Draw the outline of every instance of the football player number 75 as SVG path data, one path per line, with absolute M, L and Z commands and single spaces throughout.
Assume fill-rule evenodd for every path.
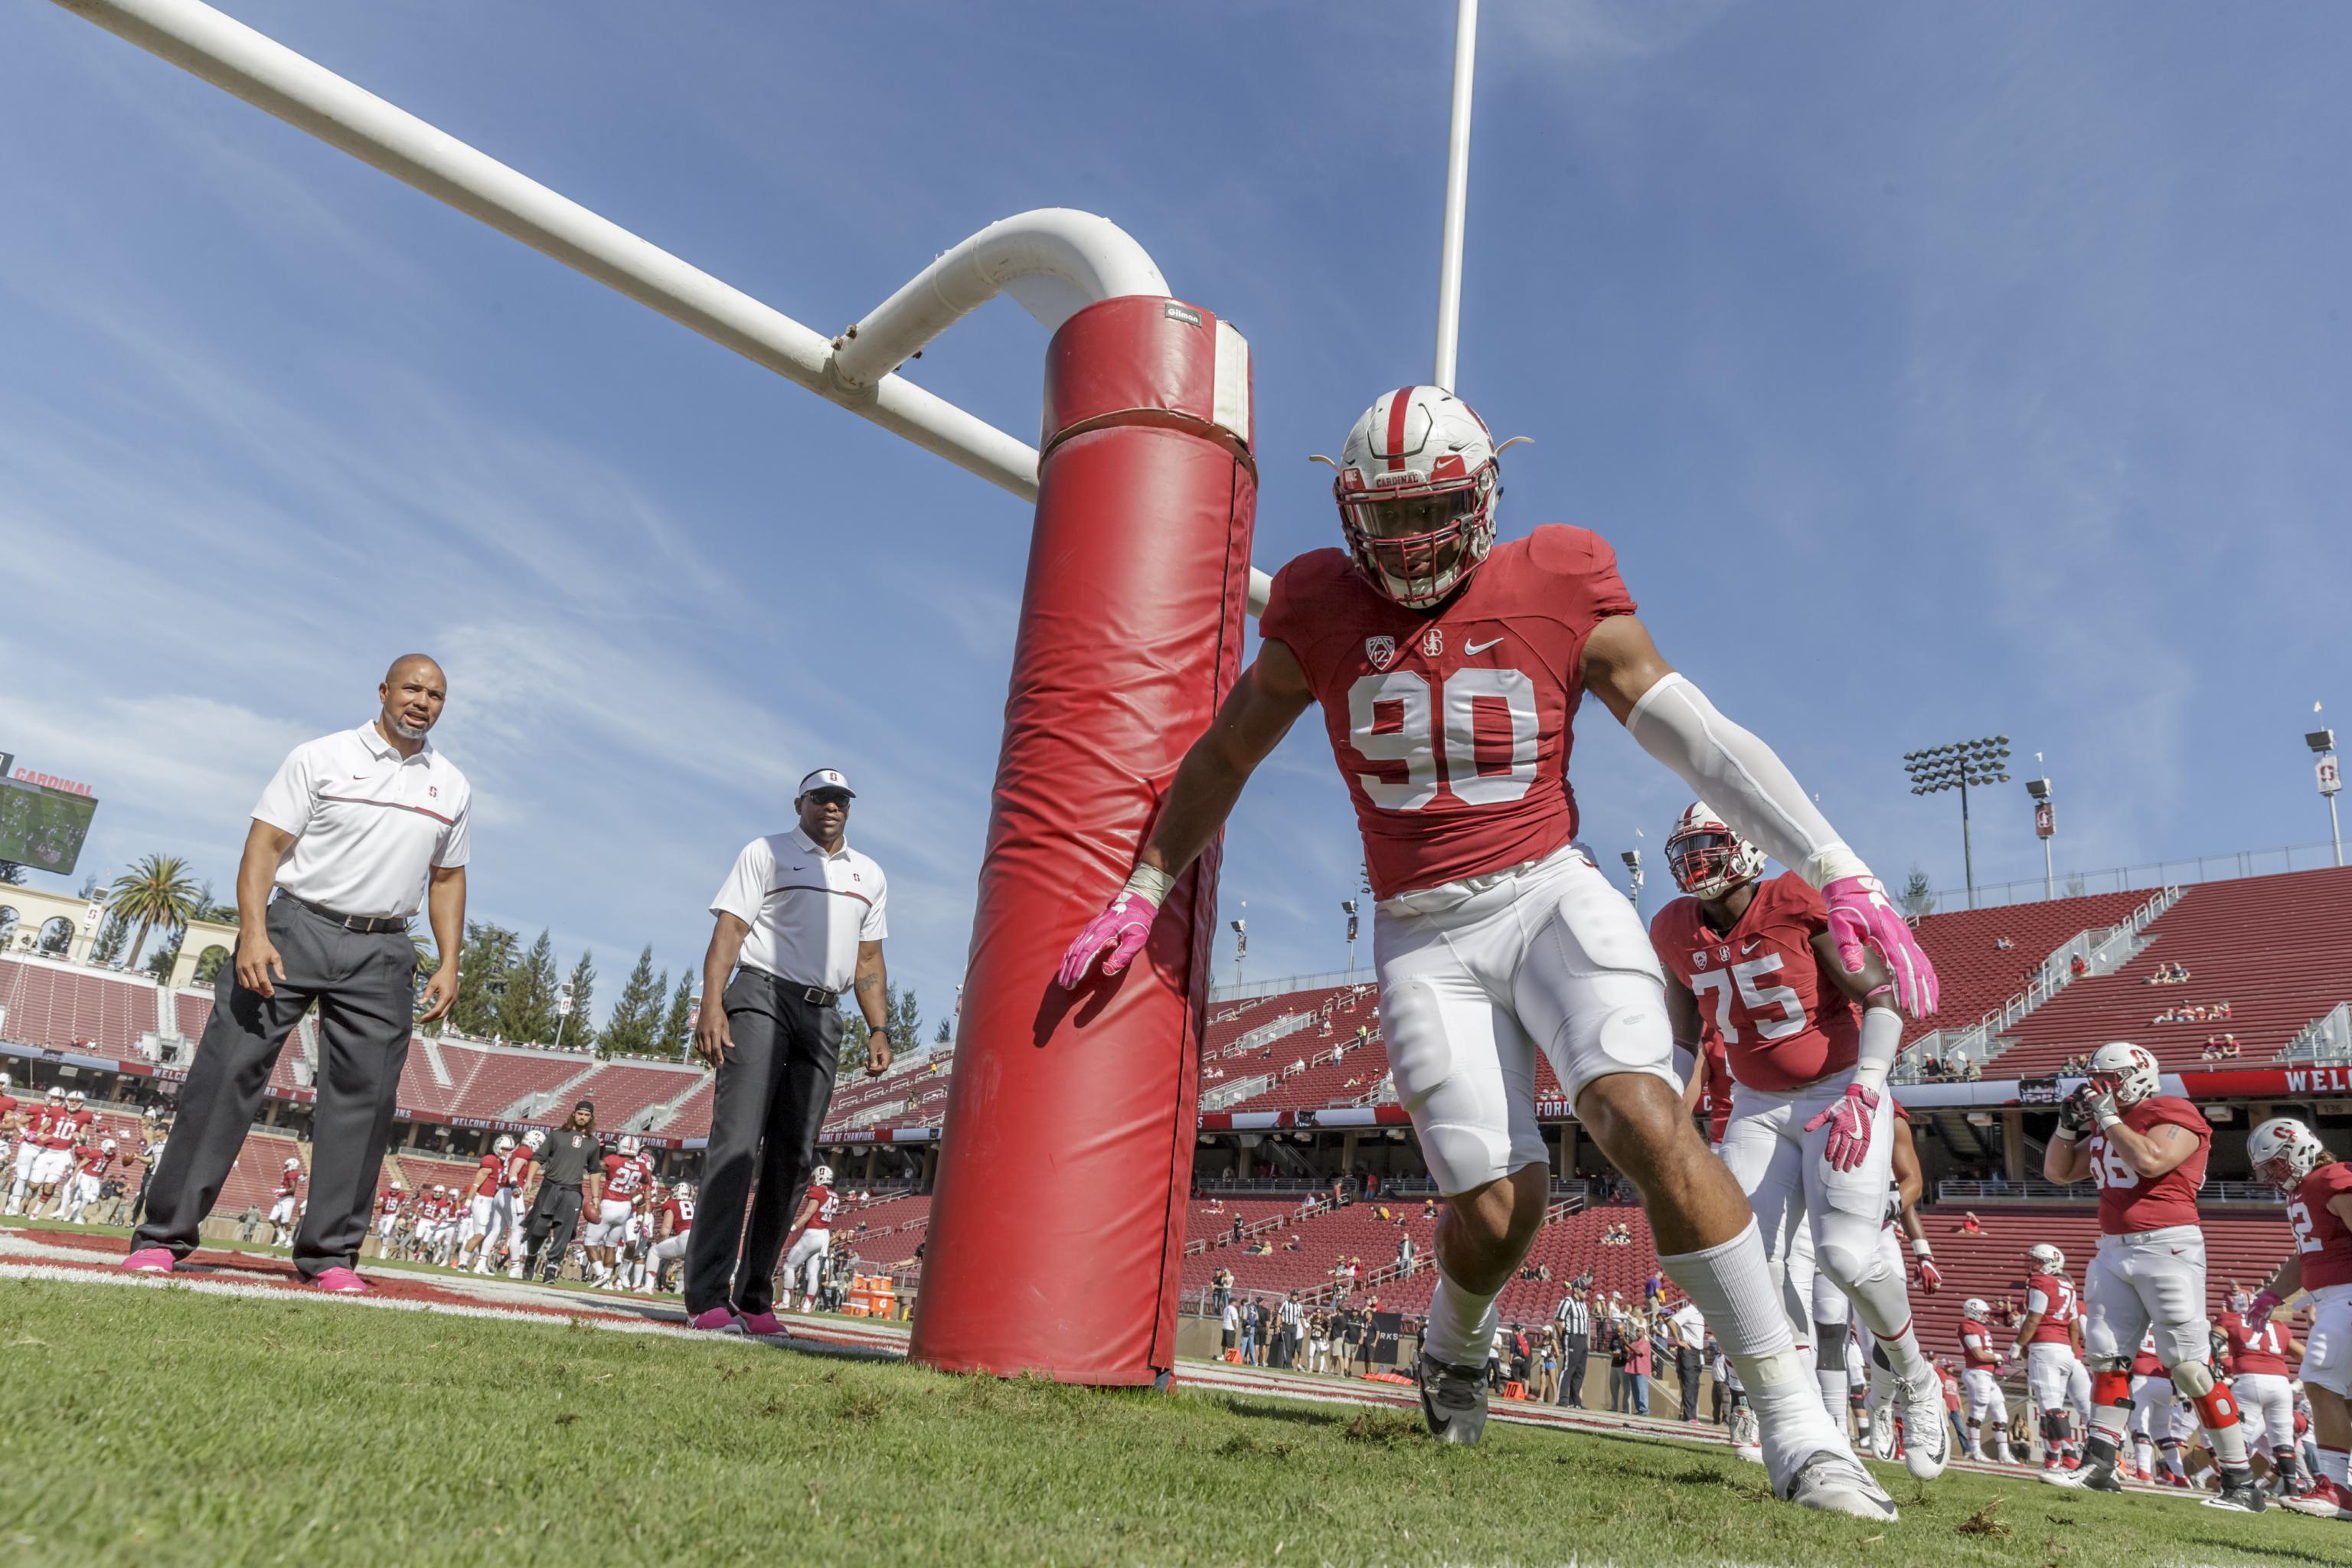
M 1519 669 L 1478 667 L 1457 669 L 1442 679 L 1442 701 L 1433 700 L 1429 679 L 1413 670 L 1363 675 L 1349 688 L 1350 743 L 1369 762 L 1403 762 L 1406 774 L 1402 781 L 1364 773 L 1359 779 L 1372 805 L 1388 811 L 1417 811 L 1428 805 L 1439 794 L 1437 753 L 1444 751 L 1447 790 L 1463 804 L 1475 806 L 1513 802 L 1524 796 L 1536 777 L 1539 724 L 1532 680 Z M 1482 708 L 1490 725 L 1487 769 L 1482 772 L 1477 731 Z M 1510 741 L 1507 766 L 1496 754 L 1506 724 Z
M 1777 952 L 1722 970 L 1704 971 L 1692 974 L 1690 987 L 1696 996 L 1714 995 L 1716 1024 L 1726 1044 L 1740 1044 L 1740 1035 L 1732 1021 L 1732 999 L 1735 988 L 1761 1039 L 1779 1039 L 1803 1028 L 1806 1016 L 1799 994 L 1787 986 L 1758 984 L 1759 977 L 1780 970 L 1783 960 Z M 1778 1008 L 1780 1016 L 1767 1017 L 1768 1010 Z

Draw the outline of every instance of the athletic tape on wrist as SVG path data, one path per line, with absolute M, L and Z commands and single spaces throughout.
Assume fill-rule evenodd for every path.
M 1125 885 L 1127 890 L 1147 899 L 1156 909 L 1163 903 L 1175 880 L 1172 875 L 1144 863 L 1137 862 Z

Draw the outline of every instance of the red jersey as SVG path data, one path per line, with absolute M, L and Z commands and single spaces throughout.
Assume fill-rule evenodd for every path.
M 534 1156 L 527 1146 L 519 1144 L 505 1157 L 503 1177 L 504 1184 L 519 1191 L 526 1185 Z
M 2300 1184 L 2286 1205 L 2286 1216 L 2293 1232 L 2305 1289 L 2311 1290 L 2352 1282 L 2352 1231 L 2328 1206 L 2334 1200 L 2352 1192 L 2352 1163 L 2332 1160 L 2316 1167 Z
M 669 1218 L 671 1235 L 683 1234 L 690 1230 L 693 1221 L 694 1199 L 673 1197 L 662 1206 L 660 1213 Z
M 2123 1113 L 2123 1124 L 2142 1134 L 2159 1124 L 2179 1125 L 2195 1135 L 2196 1148 L 2179 1165 L 2151 1182 L 2143 1180 L 2099 1132 L 2094 1131 L 2086 1141 L 2091 1173 L 2099 1190 L 2099 1222 L 2103 1234 L 2122 1235 L 2199 1223 L 2195 1197 L 2203 1184 L 2211 1138 L 2210 1126 L 2194 1104 L 2178 1096 L 2154 1095 Z
M 1990 1370 L 1997 1363 L 2000 1355 L 1995 1348 L 1990 1325 L 1963 1319 L 1959 1325 L 1959 1337 L 1965 1366 Z
M 302 1184 L 303 1174 L 299 1169 L 290 1169 L 284 1172 L 276 1191 L 276 1197 L 284 1198 L 297 1195 Z
M 493 1194 L 499 1185 L 505 1163 L 493 1153 L 485 1153 L 480 1157 L 470 1191 L 471 1196 L 488 1196 Z
M 2026 1311 L 2042 1313 L 2029 1343 L 2054 1342 L 2072 1346 L 2072 1337 L 2069 1329 L 2080 1313 L 2080 1304 L 2074 1285 L 2064 1275 L 2034 1274 L 2029 1278 Z
M 69 1150 L 80 1142 L 83 1131 L 92 1121 L 92 1114 L 87 1110 L 75 1111 L 60 1106 L 45 1106 L 33 1113 L 27 1133 L 37 1145 L 52 1150 Z
M 5 1125 L 8 1118 L 22 1109 L 21 1102 L 12 1097 L 0 1094 L 0 1125 Z
M 805 1228 L 814 1230 L 829 1230 L 839 1210 L 839 1199 L 831 1188 L 820 1185 L 811 1185 L 806 1195 L 816 1205 Z
M 96 1145 L 89 1145 L 82 1148 L 79 1152 L 76 1163 L 81 1174 L 96 1177 L 102 1176 L 116 1158 L 114 1153 Z
M 2236 1373 L 2288 1376 L 2284 1342 L 2276 1322 L 2271 1320 L 2253 1325 L 2237 1311 L 2224 1314 L 2219 1324 L 2225 1335 Z
M 606 1180 L 602 1194 L 603 1202 L 633 1202 L 649 1186 L 650 1168 L 637 1157 L 626 1157 L 615 1153 L 606 1155 L 602 1163 Z
M 2152 1330 L 2144 1336 L 2130 1369 L 2132 1376 L 2157 1377 L 2169 1381 L 2169 1371 L 2155 1353 Z
M 1294 559 L 1276 575 L 1259 627 L 1265 639 L 1282 641 L 1297 658 L 1323 711 L 1328 738 L 1355 806 L 1371 889 L 1381 899 L 1540 859 L 1573 842 L 1579 818 L 1568 775 L 1585 640 L 1601 619 L 1635 611 L 1607 542 L 1581 528 L 1546 524 L 1527 538 L 1499 542 L 1463 588 L 1433 614 L 1400 606 L 1366 583 L 1343 549 L 1321 549 Z
M 379 1202 L 380 1212 L 383 1216 L 390 1217 L 396 1216 L 402 1207 L 404 1200 L 403 1195 L 396 1191 L 387 1190 L 381 1196 Z
M 1810 939 L 1826 928 L 1825 907 L 1818 892 L 1792 872 L 1758 883 L 1747 908 L 1727 931 L 1718 931 L 1707 921 L 1699 900 L 1686 896 L 1671 901 L 1652 921 L 1651 939 L 1660 959 L 1696 998 L 1704 1025 L 1721 1036 L 1733 1080 L 1759 1091 L 1785 1092 L 1853 1068 L 1858 1058 L 1860 1011 L 1828 974 Z

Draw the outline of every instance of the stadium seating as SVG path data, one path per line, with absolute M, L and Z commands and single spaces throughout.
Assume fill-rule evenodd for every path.
M 2036 1076 L 2053 1073 L 2069 1058 L 2113 1039 L 2130 1039 L 2151 1048 L 2167 1068 L 2196 1068 L 2209 1036 L 2235 1033 L 2244 1062 L 2275 1058 L 2301 1028 L 2352 996 L 2352 868 L 2329 868 L 2195 885 L 2147 928 L 2150 944 L 2113 975 L 2079 980 L 2019 1021 L 2005 1037 L 2013 1042 L 1995 1055 L 1998 1076 Z M 2156 1024 L 2150 1019 L 2168 1007 L 2230 1002 L 2229 1019 Z M 2192 978 L 2186 984 L 2149 984 L 2147 979 L 2163 963 L 2186 965 Z
M 2050 953 L 2081 931 L 2101 932 L 2122 921 L 2151 896 L 2147 890 L 2093 895 L 1983 910 L 1931 914 L 1919 921 L 1916 932 L 1934 963 L 1941 987 L 1940 1010 L 1936 1017 L 1907 1022 L 1905 1043 L 1939 1027 L 1964 1029 L 2024 989 Z M 2013 944 L 2004 951 L 1995 944 L 2004 937 Z
M 5 1012 L 6 1037 L 24 1043 L 121 1058 L 135 1058 L 142 1037 L 158 1031 L 157 986 L 144 976 L 32 960 L 0 959 L 0 1012 Z

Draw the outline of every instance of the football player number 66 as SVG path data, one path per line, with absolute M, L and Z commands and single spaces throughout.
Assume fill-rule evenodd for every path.
M 1403 762 L 1407 773 L 1402 781 L 1367 773 L 1358 777 L 1372 805 L 1390 811 L 1415 811 L 1426 806 L 1438 795 L 1437 752 L 1442 745 L 1446 762 L 1446 786 L 1455 798 L 1471 806 L 1509 803 L 1524 796 L 1536 777 L 1539 724 L 1532 680 L 1520 669 L 1481 668 L 1461 668 L 1443 678 L 1442 723 L 1428 679 L 1416 671 L 1398 670 L 1361 677 L 1349 688 L 1350 742 L 1368 762 Z M 1510 739 L 1508 769 L 1481 772 L 1476 742 L 1477 716 L 1483 703 L 1494 729 L 1507 717 Z

